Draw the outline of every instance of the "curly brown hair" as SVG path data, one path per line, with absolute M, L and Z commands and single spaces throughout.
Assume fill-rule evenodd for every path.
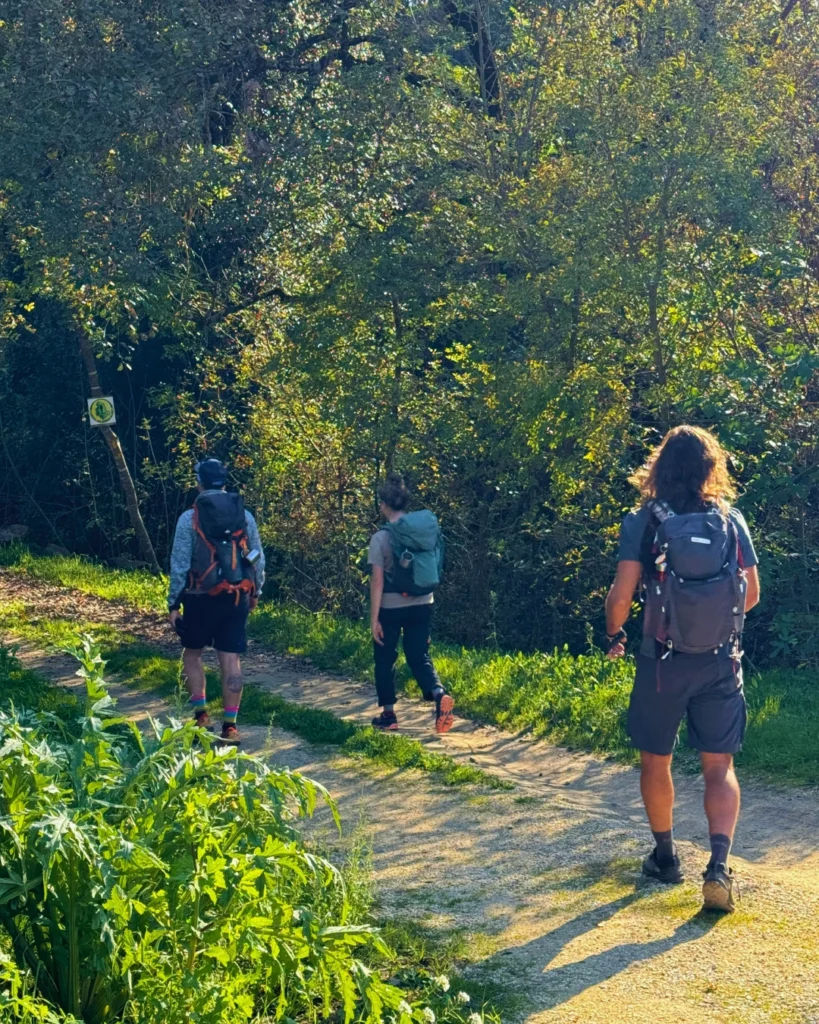
M 664 501 L 679 514 L 695 511 L 705 505 L 715 505 L 726 512 L 730 502 L 737 495 L 728 470 L 726 453 L 715 436 L 700 427 L 682 425 L 670 430 L 646 462 L 630 479 L 640 492 L 644 504 L 652 500 Z
M 385 482 L 379 489 L 378 496 L 383 503 L 394 511 L 404 511 L 409 503 L 410 497 L 408 489 L 402 476 L 391 472 L 387 477 Z

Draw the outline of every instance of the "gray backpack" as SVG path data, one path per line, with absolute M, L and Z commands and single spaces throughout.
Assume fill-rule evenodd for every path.
M 738 642 L 744 626 L 746 585 L 736 526 L 730 518 L 714 507 L 705 511 L 676 515 L 664 502 L 650 502 L 648 507 L 657 526 L 652 553 L 654 565 L 647 581 L 647 612 L 655 638 L 666 648 L 666 656 L 673 651 L 692 654 L 718 651 L 721 647 Z

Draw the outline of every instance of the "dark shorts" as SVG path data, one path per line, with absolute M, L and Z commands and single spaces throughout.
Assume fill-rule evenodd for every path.
M 634 746 L 640 750 L 660 755 L 672 754 L 683 717 L 687 715 L 688 746 L 703 753 L 736 753 L 741 748 L 746 726 L 746 710 L 741 666 L 729 656 L 708 654 L 701 655 L 676 654 L 664 660 L 636 655 L 636 675 L 628 712 L 628 732 Z
M 179 634 L 183 647 L 190 649 L 212 647 L 221 652 L 241 654 L 246 652 L 246 626 L 249 610 L 247 598 L 242 595 L 237 606 L 234 594 L 221 594 L 214 597 L 203 595 L 186 595 L 182 602 L 182 627 Z

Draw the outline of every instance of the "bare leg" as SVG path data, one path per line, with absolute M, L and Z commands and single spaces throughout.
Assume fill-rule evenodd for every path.
M 185 649 L 183 651 L 183 671 L 189 694 L 192 698 L 206 693 L 206 681 L 204 668 L 202 660 L 202 649 Z
M 672 829 L 675 794 L 671 773 L 672 755 L 657 755 L 641 751 L 641 778 L 640 783 L 641 793 L 652 832 L 664 832 Z
M 221 670 L 223 703 L 224 708 L 239 708 L 243 687 L 243 680 L 241 670 L 240 655 L 233 653 L 217 652 Z
M 729 754 L 719 754 L 701 753 L 701 762 L 705 783 L 704 805 L 711 835 L 720 834 L 733 839 L 740 808 L 740 790 L 733 763 L 733 756 Z

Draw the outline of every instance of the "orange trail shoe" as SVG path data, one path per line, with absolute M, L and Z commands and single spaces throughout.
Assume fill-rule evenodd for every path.
M 443 694 L 436 703 L 435 718 L 435 729 L 438 734 L 445 734 L 451 729 L 454 723 L 453 708 L 454 710 L 454 700 L 449 694 Z
M 231 723 L 224 723 L 222 729 L 219 739 L 224 744 L 238 746 L 241 741 L 236 725 Z

